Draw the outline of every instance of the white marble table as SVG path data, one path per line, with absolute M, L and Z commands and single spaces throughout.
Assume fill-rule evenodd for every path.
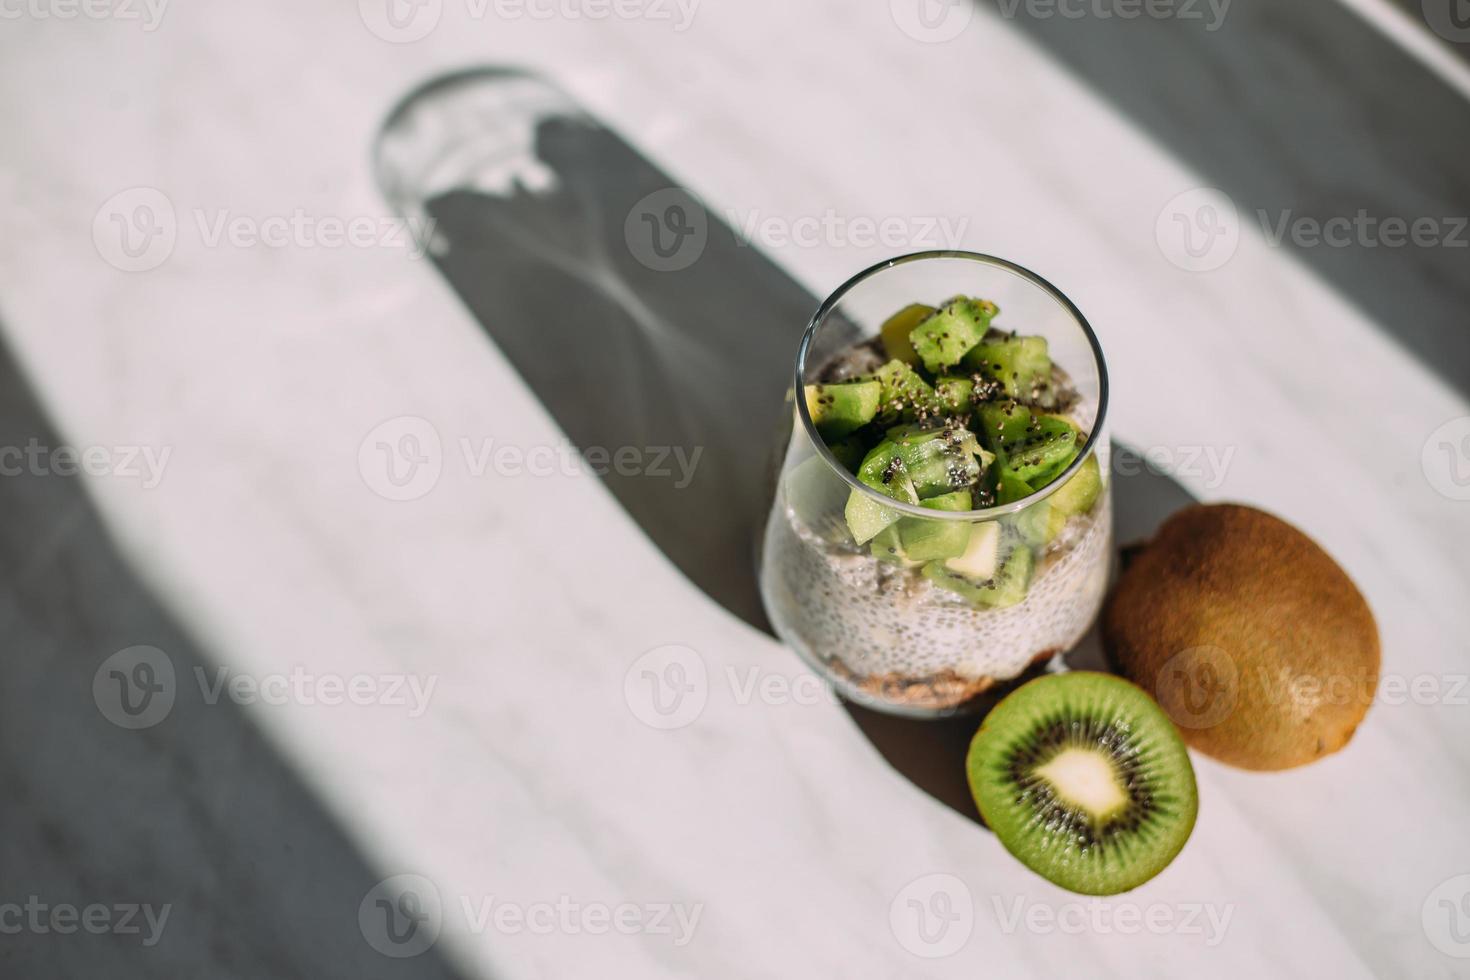
M 1210 272 L 1181 269 L 1155 239 L 1168 203 L 1202 183 L 999 18 L 980 13 L 954 41 L 926 45 L 900 31 L 885 4 L 702 3 L 685 31 L 666 21 L 481 18 L 448 0 L 437 28 L 415 43 L 389 44 L 367 29 L 350 2 L 171 5 L 153 32 L 130 20 L 15 19 L 0 24 L 0 195 L 10 219 L 0 245 L 0 316 L 7 341 L 66 445 L 170 451 L 157 485 L 116 473 L 84 480 L 120 552 L 212 663 L 244 677 L 409 677 L 428 704 L 332 704 L 321 686 L 277 699 L 242 693 L 242 713 L 378 877 L 426 877 L 442 900 L 442 933 L 423 960 L 366 959 L 384 972 L 434 960 L 458 976 L 1449 976 L 1470 974 L 1469 903 L 1470 869 L 1469 605 L 1470 459 L 1453 459 L 1430 434 L 1470 413 L 1470 404 L 1247 221 L 1232 257 Z M 562 445 L 557 429 L 430 266 L 397 247 L 323 244 L 320 228 L 279 245 L 210 240 L 219 217 L 387 217 L 366 161 L 382 113 L 410 86 L 440 71 L 488 61 L 541 69 L 721 212 L 857 217 L 965 215 L 961 246 L 1004 255 L 1044 273 L 1088 312 L 1109 354 L 1115 436 L 1179 461 L 1209 451 L 1229 465 L 1184 467 L 1175 478 L 1198 497 L 1253 502 L 1290 518 L 1324 544 L 1359 582 L 1380 620 L 1386 674 L 1428 693 L 1376 705 L 1348 750 L 1299 773 L 1248 775 L 1197 757 L 1202 809 L 1192 842 L 1163 876 L 1127 897 L 1089 902 L 1052 888 L 1005 855 L 996 840 L 889 769 L 839 706 L 813 694 L 795 657 L 691 588 L 589 475 L 474 475 L 457 452 L 460 438 L 526 448 Z M 124 955 L 96 946 L 97 962 L 229 977 L 255 968 L 210 960 L 196 930 L 223 935 L 240 892 L 289 888 L 293 826 L 283 819 L 232 886 L 221 885 L 206 847 L 198 880 L 184 894 L 127 895 L 126 876 L 88 879 L 91 898 L 175 904 L 159 944 Z M 388 501 L 364 480 L 358 452 L 373 427 L 404 415 L 428 419 L 446 447 L 437 486 L 417 500 Z M 159 190 L 179 215 L 173 253 L 150 271 L 124 272 L 98 254 L 92 222 L 112 196 L 139 185 Z M 625 677 L 647 650 L 686 646 L 707 671 L 703 711 L 683 727 L 659 731 L 625 694 Z M 896 248 L 835 242 L 770 247 L 776 260 L 817 295 Z M 362 888 L 273 927 L 283 934 L 354 942 Z M 931 946 L 905 925 L 909 899 L 932 903 L 938 888 L 971 914 Z M 219 772 L 111 807 L 142 823 L 237 763 L 219 758 Z M 490 901 L 535 918 L 546 905 L 574 910 L 546 931 L 477 915 Z M 25 900 L 37 884 L 0 867 L 0 901 Z M 135 639 L 75 653 L 92 668 Z M 605 924 L 627 902 L 644 918 L 623 931 Z M 751 677 L 776 685 L 771 696 L 744 697 Z M 1458 935 L 1439 900 L 1462 903 Z M 80 867 L 110 866 L 101 843 Z M 650 920 L 660 905 L 696 919 Z M 32 806 L 17 822 L 61 819 Z

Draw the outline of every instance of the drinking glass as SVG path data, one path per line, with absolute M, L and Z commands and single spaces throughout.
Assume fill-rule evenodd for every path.
M 1079 310 L 1060 291 L 1034 273 L 1001 258 L 955 250 L 906 255 L 875 265 L 848 280 L 820 305 L 801 339 L 788 404 L 789 433 L 781 433 L 785 452 L 758 557 L 761 596 L 777 634 L 846 698 L 890 713 L 921 717 L 943 716 L 972 709 L 983 692 L 1076 645 L 1097 616 L 1111 572 L 1112 540 L 1106 368 L 1097 338 Z M 911 303 L 937 304 L 957 294 L 992 301 L 1000 307 L 992 327 L 1046 338 L 1053 363 L 1067 375 L 1076 397 L 1065 413 L 1086 439 L 1075 460 L 1050 483 L 1019 501 L 962 512 L 938 511 L 891 499 L 859 481 L 816 432 L 802 387 L 856 373 L 853 346 L 872 341 L 887 318 Z M 1011 572 L 1027 568 L 1024 597 L 1006 602 L 978 601 L 937 586 L 917 563 L 882 559 L 870 543 L 856 543 L 844 515 L 855 494 L 863 506 L 884 508 L 896 520 L 937 530 L 960 523 L 996 542 Z M 1073 515 L 1050 499 L 1073 476 L 1094 465 L 1102 487 L 1088 511 Z M 833 367 L 846 356 L 846 369 Z

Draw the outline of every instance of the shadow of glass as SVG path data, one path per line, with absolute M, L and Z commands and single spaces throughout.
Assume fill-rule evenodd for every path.
M 35 464 L 11 451 L 62 447 L 7 349 L 0 349 L 0 579 L 0 626 L 7 641 L 0 695 L 0 774 L 7 800 L 0 808 L 0 866 L 4 871 L 0 973 L 6 976 L 454 978 L 460 976 L 432 948 L 410 958 L 392 958 L 370 944 L 377 941 L 396 953 L 427 937 L 414 922 L 389 920 L 397 912 L 369 907 L 362 925 L 358 913 L 382 878 L 227 695 L 210 705 L 195 684 L 196 672 L 216 669 L 133 573 L 109 536 L 79 481 L 53 456 Z
M 790 388 L 797 343 L 817 303 L 805 290 L 611 131 L 591 120 L 546 81 L 520 72 L 490 68 L 441 78 L 411 93 L 388 118 L 376 149 L 379 184 L 401 213 L 433 219 L 433 260 L 458 295 L 629 515 L 689 579 L 733 614 L 759 629 L 769 629 L 751 571 L 755 543 L 767 509 L 783 403 Z
M 975 4 L 1026 34 L 1161 144 L 1234 201 L 1242 233 L 1259 233 L 1312 269 L 1453 387 L 1470 394 L 1470 333 L 1462 328 L 1470 301 L 1470 168 L 1470 102 L 1339 0 L 1234 0 L 1227 4 L 1171 4 L 1176 16 L 1061 16 L 1056 6 L 1006 0 L 974 0 Z M 1205 247 L 1223 226 L 1217 214 L 1200 205 L 1172 215 L 1193 246 Z M 1171 196 L 1186 188 L 1172 188 L 1157 202 L 1162 214 Z
M 669 446 L 705 450 L 687 485 L 633 469 L 599 474 L 627 512 L 689 579 L 729 611 L 769 633 L 758 592 L 753 550 L 771 502 L 770 488 L 796 346 L 818 301 L 615 135 L 589 118 L 546 81 L 521 72 L 489 68 L 439 78 L 408 95 L 386 121 L 376 152 L 379 181 L 386 195 L 405 216 L 434 219 L 436 266 L 578 449 Z M 908 721 L 849 704 L 853 721 L 892 766 L 922 790 L 966 816 L 975 816 L 964 778 L 964 754 L 978 723 L 978 714 L 938 721 Z M 1116 525 L 1123 538 L 1148 536 L 1164 516 L 1193 498 L 1122 447 L 1114 453 Z M 1093 635 L 1066 659 L 1073 665 L 1102 669 L 1101 651 Z M 677 225 L 688 231 L 682 254 L 673 231 Z

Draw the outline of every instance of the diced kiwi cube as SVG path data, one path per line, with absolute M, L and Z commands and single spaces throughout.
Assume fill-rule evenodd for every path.
M 879 381 L 867 380 L 827 384 L 805 385 L 804 395 L 811 418 L 819 433 L 829 443 L 847 436 L 874 418 L 879 408 L 882 385 Z
M 991 608 L 1001 608 L 1013 605 L 1023 600 L 1027 593 L 1034 567 L 1034 557 L 1030 548 L 1022 543 L 1014 543 L 1002 555 L 992 576 L 984 580 L 979 580 L 950 568 L 950 562 L 937 561 L 926 564 L 923 571 L 924 576 L 935 585 L 960 595 L 972 603 Z
M 966 353 L 982 341 L 987 331 L 990 317 L 980 302 L 961 297 L 951 301 L 916 326 L 910 334 L 910 341 L 927 369 L 934 375 L 959 363 Z
M 1057 416 L 1045 416 L 1040 418 L 1027 437 L 1018 444 L 1010 446 L 1006 450 L 1007 465 L 1016 475 L 1035 489 L 1043 487 L 1071 463 L 1081 449 L 1080 432 L 1069 422 Z
M 974 582 L 986 582 L 995 575 L 999 561 L 999 545 L 1001 537 L 1001 526 L 993 521 L 971 525 L 971 534 L 963 553 L 945 560 L 944 568 L 965 577 Z
M 1094 454 L 1089 457 L 1072 477 L 1054 491 L 1049 498 L 1056 510 L 1065 515 L 1070 516 L 1083 514 L 1091 510 L 1100 495 L 1102 484 L 1097 456 Z
M 879 503 L 857 490 L 852 490 L 844 510 L 844 516 L 855 543 L 860 545 L 869 541 L 898 520 L 902 515 L 898 512 Z
M 959 415 L 970 412 L 972 408 L 972 398 L 973 382 L 970 378 L 945 376 L 937 379 L 934 388 L 940 408 L 945 413 Z
M 970 369 L 1002 384 L 1008 396 L 1031 402 L 1049 386 L 1052 367 L 1047 341 L 1041 336 L 1014 336 L 980 342 L 969 350 L 964 357 L 964 363 Z
M 1024 499 L 1034 493 L 1034 488 L 1016 474 L 1005 457 L 1000 456 L 994 471 L 995 481 L 995 494 L 997 504 L 1003 505 Z
M 1049 543 L 1059 535 L 1071 517 L 1087 513 L 1095 505 L 1102 488 L 1099 465 L 1095 454 L 1088 457 L 1074 475 L 1051 494 L 1044 503 L 1050 505 L 1043 541 Z
M 937 400 L 933 388 L 909 365 L 896 359 L 888 361 L 871 378 L 881 385 L 877 418 L 880 424 L 889 425 L 899 421 L 912 421 L 924 414 L 934 411 L 937 406 Z
M 897 447 L 893 442 L 885 440 L 869 452 L 859 467 L 857 475 L 860 482 L 885 496 L 908 503 L 918 503 L 918 497 Z M 864 544 L 901 517 L 900 513 L 883 505 L 867 494 L 854 490 L 850 493 L 845 510 L 846 520 L 857 544 Z
M 880 330 L 881 340 L 888 357 L 912 365 L 919 364 L 919 357 L 912 344 L 909 335 L 920 323 L 935 312 L 933 307 L 915 303 L 907 306 L 884 322 Z
M 964 553 L 971 535 L 971 524 L 955 520 L 930 520 L 906 516 L 895 525 L 903 554 L 907 559 L 915 562 L 956 557 Z M 971 498 L 969 490 L 959 490 L 919 502 L 920 506 L 934 510 L 955 512 L 971 510 Z
M 1035 501 L 1017 513 L 1007 518 L 1006 522 L 1018 538 L 1033 546 L 1041 546 L 1050 542 L 1055 536 L 1056 531 L 1053 525 L 1053 518 L 1056 513 L 1049 497 L 1048 499 Z
M 962 428 L 943 427 L 934 429 L 890 429 L 890 439 L 894 439 L 916 492 L 921 500 L 930 498 L 975 485 L 982 475 L 981 456 L 983 452 L 971 431 Z
M 917 566 L 919 562 L 911 561 L 904 552 L 897 523 L 886 527 L 870 541 L 870 553 L 878 560 L 909 567 Z
M 1012 399 L 982 404 L 977 411 L 977 428 L 987 448 L 1000 452 L 1020 443 L 1025 439 L 1032 422 L 1032 414 L 1028 408 Z

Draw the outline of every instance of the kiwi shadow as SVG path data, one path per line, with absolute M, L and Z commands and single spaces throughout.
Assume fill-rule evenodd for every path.
M 983 826 L 966 781 L 965 764 L 970 741 L 987 713 L 1015 687 L 1046 672 L 1046 665 L 1035 665 L 1020 677 L 992 690 L 973 703 L 966 713 L 938 720 L 918 720 L 885 714 L 849 701 L 844 704 L 855 725 L 891 767 L 938 802 Z M 1197 500 L 1174 479 L 1150 466 L 1136 450 L 1115 442 L 1111 467 L 1115 539 L 1124 551 L 1150 538 L 1168 516 Z M 1070 669 L 1109 670 L 1096 623 L 1086 636 L 1061 658 Z
M 78 477 L 59 474 L 59 455 L 50 467 L 17 463 L 14 447 L 63 448 L 5 345 L 0 342 L 0 449 L 8 463 L 0 480 L 0 635 L 4 636 L 0 690 L 0 863 L 12 912 L 32 896 L 41 911 L 12 915 L 0 948 L 0 977 L 266 977 L 456 978 L 463 976 L 431 949 L 411 958 L 389 958 L 383 944 L 412 943 L 418 924 L 387 921 L 393 910 L 367 905 L 382 876 L 229 696 L 209 702 L 194 681 L 222 668 L 206 655 L 136 575 L 108 532 Z M 132 647 L 153 647 L 147 658 L 125 667 L 112 657 Z M 373 915 L 385 921 L 372 946 Z

